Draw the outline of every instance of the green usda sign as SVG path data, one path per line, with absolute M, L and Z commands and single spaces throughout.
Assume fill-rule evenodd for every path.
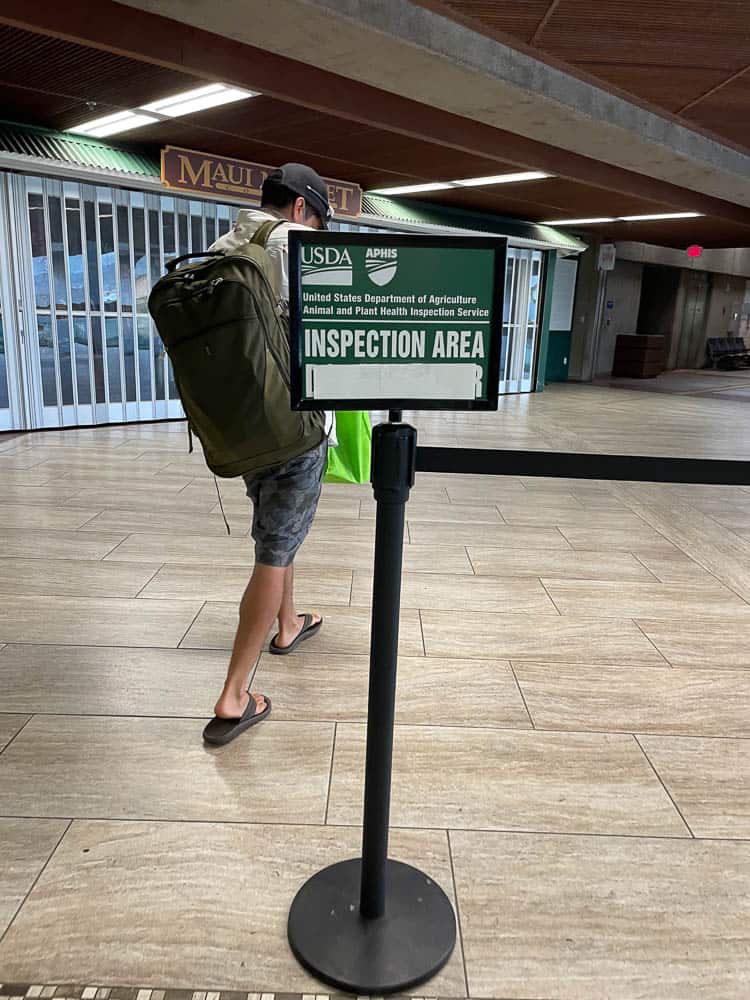
M 290 339 L 293 406 L 298 409 L 497 409 L 506 241 L 498 238 L 450 238 L 291 231 L 290 239 Z

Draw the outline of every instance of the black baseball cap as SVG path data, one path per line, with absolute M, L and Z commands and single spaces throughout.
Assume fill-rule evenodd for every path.
M 298 163 L 287 163 L 269 174 L 267 179 L 284 186 L 297 195 L 303 197 L 309 206 L 319 216 L 323 229 L 328 229 L 328 224 L 333 215 L 333 211 L 328 200 L 328 189 L 326 183 L 315 170 L 306 165 Z

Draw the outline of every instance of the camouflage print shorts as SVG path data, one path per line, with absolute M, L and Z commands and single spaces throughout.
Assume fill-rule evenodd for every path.
M 269 566 L 284 567 L 290 565 L 310 530 L 320 497 L 326 465 L 328 443 L 327 438 L 318 446 L 283 464 L 258 473 L 248 474 L 243 477 L 254 509 L 252 535 L 255 542 L 256 561 Z

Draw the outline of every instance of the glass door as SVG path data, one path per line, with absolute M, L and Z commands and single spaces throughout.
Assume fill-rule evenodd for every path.
M 19 221 L 19 277 L 29 344 L 29 372 L 32 426 L 54 427 L 181 417 L 182 413 L 171 366 L 147 309 L 149 291 L 164 271 L 164 261 L 176 255 L 205 249 L 218 235 L 229 230 L 232 211 L 229 206 L 40 177 L 15 175 L 12 179 L 15 218 Z
M 543 255 L 541 251 L 510 247 L 507 254 L 505 297 L 503 308 L 503 329 L 501 349 L 500 380 L 500 392 L 506 394 L 534 391 L 534 374 L 539 328 L 539 310 L 543 269 Z

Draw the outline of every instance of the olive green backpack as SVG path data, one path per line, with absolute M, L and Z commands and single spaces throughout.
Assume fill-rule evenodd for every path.
M 323 412 L 300 412 L 291 410 L 288 330 L 266 246 L 269 235 L 280 223 L 273 221 L 261 225 L 249 243 L 231 253 L 213 252 L 186 255 L 167 262 L 167 274 L 158 281 L 150 294 L 148 306 L 173 367 L 175 380 L 190 429 L 200 440 L 208 467 L 217 477 L 233 477 L 279 465 L 319 445 L 325 437 Z M 178 268 L 179 263 L 194 257 L 201 261 Z

